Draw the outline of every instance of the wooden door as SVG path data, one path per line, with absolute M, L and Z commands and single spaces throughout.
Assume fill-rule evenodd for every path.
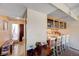
M 20 29 L 19 40 L 20 42 L 24 41 L 22 39 L 24 35 L 24 24 L 20 24 Z

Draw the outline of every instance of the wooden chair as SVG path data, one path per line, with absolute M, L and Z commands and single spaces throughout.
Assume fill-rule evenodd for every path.
M 6 41 L 4 44 L 3 44 L 1 48 L 2 48 L 1 51 L 1 55 L 4 56 L 12 54 L 12 47 L 13 41 L 11 40 Z

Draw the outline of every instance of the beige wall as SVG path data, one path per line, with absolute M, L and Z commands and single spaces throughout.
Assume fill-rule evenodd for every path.
M 0 32 L 0 46 L 2 46 L 6 41 L 11 39 L 10 33 L 11 35 L 10 28 L 11 30 L 10 26 L 11 27 L 9 23 L 8 25 L 8 29 L 7 30 L 3 30 L 3 26 L 3 21 L 1 22 L 2 24 L 1 26 L 0 29 L 1 27 Z
M 79 50 L 79 21 L 70 21 L 72 22 L 67 22 L 69 23 L 68 28 L 68 32 L 70 36 L 70 45 L 71 47 Z
M 34 48 L 35 47 L 35 43 L 38 42 L 46 42 L 47 38 L 47 31 L 46 33 L 47 29 L 47 15 L 36 11 L 35 10 L 27 9 L 27 24 L 26 28 L 27 26 L 26 30 L 27 36 L 26 35 L 27 41 L 27 45 L 26 43 L 27 49 L 30 49 L 30 47 L 32 44 Z

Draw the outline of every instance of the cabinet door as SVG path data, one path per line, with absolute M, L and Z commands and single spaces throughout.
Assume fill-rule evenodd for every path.
M 47 24 L 48 28 L 53 28 L 53 20 L 48 19 Z
M 59 21 L 55 21 L 55 28 L 59 28 Z
M 67 27 L 67 25 L 65 21 L 64 23 L 64 29 L 68 28 Z
M 62 22 L 60 22 L 60 28 L 63 29 L 64 27 L 64 23 Z

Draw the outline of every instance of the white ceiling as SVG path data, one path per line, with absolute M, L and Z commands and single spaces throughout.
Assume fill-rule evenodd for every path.
M 52 16 L 53 16 L 57 17 L 62 18 L 68 21 L 71 20 L 69 21 L 73 20 L 74 20 L 74 19 L 62 11 L 60 10 L 56 10 L 56 11 L 49 14 L 47 15 Z M 79 3 L 63 3 L 76 15 L 74 16 L 79 17 L 79 11 L 78 13 L 79 9 Z
M 0 3 L 0 15 L 8 16 L 15 17 L 22 17 L 27 7 L 28 8 L 41 12 L 42 13 L 48 14 L 46 15 L 51 16 L 53 16 L 61 18 L 68 20 L 73 19 L 71 17 L 62 11 L 55 7 L 56 6 L 51 5 L 51 3 L 18 3 L 20 4 L 14 3 L 16 4 L 12 3 L 8 4 L 4 3 Z M 79 15 L 79 11 L 78 13 L 79 9 L 79 4 L 77 3 L 72 3 L 74 4 L 70 3 L 65 3 L 65 4 L 69 9 L 70 7 L 71 12 L 72 10 L 74 14 L 78 17 Z
M 66 14 L 62 11 L 58 9 L 56 10 L 55 11 L 50 13 L 50 14 L 47 15 L 49 16 L 53 16 L 61 18 L 67 17 L 67 14 Z
M 64 19 L 64 21 L 69 21 L 74 20 L 74 19 L 62 11 L 58 9 L 57 11 L 56 9 L 56 11 L 49 14 L 48 15 L 48 16 L 52 16 L 57 17 L 60 19 Z
M 70 8 L 70 9 L 74 9 L 78 7 L 79 7 L 79 3 L 66 3 L 64 4 Z
M 26 8 L 23 6 L 19 4 L 12 4 L 0 3 L 0 15 L 3 16 L 18 17 L 22 17 L 22 15 L 23 15 Z
M 66 3 L 65 5 L 69 7 L 72 12 L 78 17 L 79 17 L 79 11 L 78 13 L 79 9 L 79 3 Z
M 7 3 L 0 3 L 0 15 L 2 15 L 14 17 L 22 17 L 26 9 L 27 8 L 28 8 L 41 12 L 46 14 L 51 13 L 51 12 L 56 10 L 57 8 L 53 6 L 52 6 L 48 3 L 9 3 L 11 4 Z
M 57 8 L 48 3 L 26 3 L 24 4 L 23 4 L 26 8 L 30 8 L 37 11 L 47 14 L 52 12 L 56 10 Z

